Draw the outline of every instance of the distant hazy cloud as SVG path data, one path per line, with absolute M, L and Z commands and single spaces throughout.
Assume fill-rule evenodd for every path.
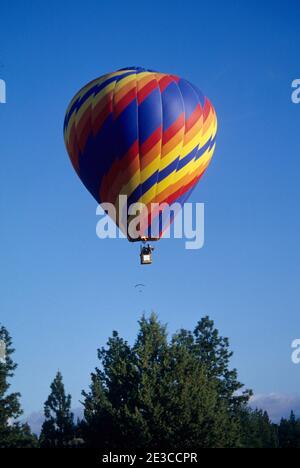
M 24 420 L 24 422 L 28 423 L 33 433 L 39 436 L 41 431 L 42 425 L 44 421 L 44 415 L 42 411 L 38 412 L 34 412 L 27 416 Z M 74 413 L 74 418 L 75 422 L 77 422 L 77 418 L 82 419 L 83 417 L 83 412 L 82 408 L 74 408 L 76 409 L 72 409 L 73 415 Z
M 300 395 L 293 395 L 278 393 L 270 393 L 268 394 L 260 394 L 256 395 L 251 399 L 250 406 L 254 409 L 256 408 L 266 410 L 268 413 L 272 421 L 279 422 L 282 417 L 288 417 L 292 409 L 299 418 L 300 416 Z
M 256 395 L 251 399 L 250 406 L 254 409 L 258 408 L 267 411 L 272 421 L 279 422 L 282 417 L 289 417 L 291 411 L 292 409 L 299 418 L 300 416 L 300 395 L 293 395 L 277 393 L 270 393 L 268 394 L 260 394 Z M 33 412 L 24 420 L 30 425 L 31 429 L 35 434 L 39 435 L 40 433 L 44 418 L 43 412 Z M 76 423 L 77 418 L 82 419 L 83 417 L 83 412 L 82 408 L 76 408 L 72 410 Z
M 44 420 L 44 416 L 42 411 L 38 412 L 34 412 L 29 415 L 25 418 L 24 422 L 28 423 L 33 433 L 39 436 L 40 434 L 42 425 Z

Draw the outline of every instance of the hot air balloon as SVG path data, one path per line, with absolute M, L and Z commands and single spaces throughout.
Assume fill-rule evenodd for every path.
M 210 102 L 199 89 L 188 81 L 177 76 L 149 70 L 139 67 L 129 67 L 99 77 L 82 88 L 71 101 L 66 113 L 64 125 L 65 144 L 73 166 L 80 179 L 99 204 L 110 203 L 116 207 L 116 216 L 114 220 L 130 241 L 148 242 L 158 240 L 169 226 L 164 224 L 161 208 L 153 215 L 149 206 L 166 204 L 171 205 L 176 202 L 183 206 L 210 163 L 215 147 L 217 120 L 215 110 Z M 127 208 L 137 203 L 146 208 L 146 215 L 139 216 L 139 234 L 135 237 L 131 235 L 129 228 L 130 223 L 138 214 L 130 214 Z M 146 264 L 151 263 L 152 246 L 148 245 L 141 249 L 141 263 L 146 256 Z M 121 196 L 126 197 L 127 202 L 126 209 L 120 212 L 119 205 Z

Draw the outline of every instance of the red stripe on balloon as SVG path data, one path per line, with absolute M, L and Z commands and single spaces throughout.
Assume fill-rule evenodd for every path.
M 202 114 L 202 109 L 200 105 L 201 104 L 198 104 L 195 109 L 185 123 L 185 133 L 187 133 L 195 124 L 200 118 Z
M 136 88 L 133 88 L 122 98 L 120 100 L 114 107 L 114 111 L 115 117 L 118 117 L 122 112 L 132 101 L 136 99 L 137 94 L 136 92 Z
M 140 89 L 139 89 L 137 94 L 138 100 L 138 104 L 141 104 L 147 97 L 151 92 L 158 88 L 158 85 L 156 80 L 155 80 L 150 81 L 150 82 Z
M 170 206 L 186 193 L 190 191 L 197 183 L 203 175 L 206 170 L 205 168 L 202 172 L 186 185 L 175 192 L 166 199 L 159 203 L 159 205 L 166 203 Z M 150 227 L 153 221 L 159 214 L 162 211 L 159 206 L 154 209 L 148 214 L 148 227 Z M 164 233 L 168 226 L 164 229 L 164 230 L 159 232 L 159 237 L 162 237 L 163 233 Z M 173 224 L 174 220 L 175 219 L 173 219 L 170 224 L 171 225 Z
M 208 117 L 210 113 L 211 107 L 212 107 L 211 104 L 207 98 L 206 98 L 205 102 L 203 116 L 204 114 L 204 119 L 205 121 Z
M 206 170 L 205 168 L 201 173 L 201 174 L 196 177 L 187 185 L 176 192 L 171 196 L 170 196 L 166 202 L 170 205 L 171 205 L 185 193 L 186 193 L 194 187 L 203 175 Z M 164 230 L 160 231 L 159 236 L 161 238 L 168 227 L 167 225 Z M 171 221 L 170 225 L 174 224 L 175 216 Z
M 170 84 L 174 82 L 174 80 L 168 76 L 166 75 L 159 79 L 159 87 L 161 92 L 163 92 Z
M 128 181 L 128 168 L 134 161 L 139 155 L 139 150 L 138 141 L 136 140 L 125 155 L 120 160 L 116 160 L 111 167 L 108 172 L 103 178 L 100 189 L 100 194 L 101 200 L 108 201 L 114 203 L 115 199 L 118 194 L 117 191 L 121 189 L 124 184 Z
M 193 180 L 186 185 L 182 187 L 175 192 L 171 195 L 169 196 L 165 202 L 171 205 L 179 198 L 192 188 L 200 179 L 203 175 L 206 170 L 206 168 L 199 174 L 201 175 L 196 176 Z
M 97 105 L 96 107 L 92 109 L 92 126 L 94 135 L 96 135 L 100 130 L 104 123 L 111 113 L 113 109 L 112 106 L 112 100 L 107 103 L 99 113 L 97 111 Z
M 140 151 L 142 155 L 144 155 L 148 153 L 153 147 L 161 138 L 162 131 L 162 127 L 158 127 L 152 134 L 140 147 Z
M 69 131 L 69 141 L 67 144 L 68 150 L 72 164 L 78 175 L 79 173 L 79 151 L 76 136 L 76 130 L 75 123 L 74 121 L 71 128 Z
M 168 75 L 174 80 L 172 81 L 176 81 L 178 83 L 179 82 L 181 78 L 179 76 L 175 75 Z
M 181 130 L 185 123 L 184 120 L 184 113 L 182 113 L 172 125 L 166 130 L 163 133 L 162 142 L 164 146 L 170 139 L 171 139 Z
M 76 128 L 77 138 L 78 145 L 81 151 L 83 152 L 87 141 L 90 134 L 90 107 L 89 107 L 81 118 L 77 124 Z

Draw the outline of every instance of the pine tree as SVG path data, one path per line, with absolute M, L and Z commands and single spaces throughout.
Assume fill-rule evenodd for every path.
M 266 411 L 258 410 L 254 410 L 247 408 L 241 412 L 241 431 L 242 447 L 247 448 L 279 448 L 278 431 L 278 426 L 271 422 Z
M 238 418 L 233 417 L 234 392 L 242 387 L 235 375 L 228 368 L 230 355 L 227 342 L 217 336 L 211 326 L 205 340 L 201 335 L 201 326 L 195 335 L 183 330 L 168 341 L 166 327 L 161 324 L 153 313 L 149 319 L 142 317 L 139 323 L 139 333 L 132 347 L 115 332 L 106 347 L 97 352 L 101 365 L 92 375 L 92 381 L 89 392 L 84 392 L 85 420 L 82 424 L 82 432 L 87 446 L 96 448 L 166 450 L 189 449 L 198 449 L 204 447 L 231 447 L 239 444 L 239 435 Z M 204 351 L 200 352 L 200 346 L 210 351 L 210 357 L 214 362 L 208 362 Z M 223 375 L 229 379 L 226 385 L 221 385 Z M 245 396 L 237 400 L 241 406 L 248 397 Z M 210 332 L 216 338 L 212 343 Z
M 205 363 L 211 377 L 217 380 L 220 393 L 221 396 L 226 399 L 234 412 L 245 407 L 252 395 L 252 390 L 240 391 L 245 386 L 238 381 L 237 369 L 230 369 L 230 361 L 233 355 L 233 351 L 230 351 L 228 338 L 220 336 L 218 331 L 214 326 L 214 322 L 206 316 L 198 323 L 194 331 L 195 342 L 194 349 L 202 363 Z
M 23 414 L 19 401 L 20 397 L 20 393 L 9 393 L 10 384 L 8 379 L 12 378 L 17 367 L 12 358 L 14 351 L 12 344 L 12 340 L 8 332 L 5 327 L 1 326 L 0 329 L 1 354 L 0 365 L 0 448 L 17 448 L 36 447 L 37 443 L 36 439 L 31 433 L 29 426 L 18 422 L 18 418 Z
M 198 322 L 193 332 L 182 329 L 176 336 L 177 342 L 186 346 L 206 370 L 209 381 L 214 383 L 221 407 L 225 407 L 228 420 L 226 432 L 227 445 L 238 447 L 241 443 L 241 414 L 245 409 L 252 394 L 251 390 L 242 390 L 244 386 L 238 379 L 237 369 L 230 369 L 230 362 L 233 355 L 230 349 L 228 338 L 220 336 L 218 331 L 215 327 L 213 321 L 206 316 Z
M 45 420 L 43 424 L 40 439 L 40 446 L 43 448 L 65 448 L 70 447 L 75 435 L 75 430 L 73 414 L 71 412 L 71 395 L 66 395 L 62 374 L 57 372 L 56 376 L 50 387 L 51 389 L 51 393 L 45 403 L 44 408 Z
M 279 428 L 279 440 L 280 448 L 300 448 L 300 420 L 296 418 L 295 413 L 292 411 L 288 420 L 283 418 L 280 423 Z

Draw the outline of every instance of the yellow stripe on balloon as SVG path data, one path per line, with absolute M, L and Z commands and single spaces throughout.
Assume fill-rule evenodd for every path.
M 153 203 L 156 195 L 156 185 L 155 183 L 141 198 L 141 202 L 148 206 L 149 204 Z
M 132 69 L 129 69 L 125 71 L 119 71 L 109 74 L 104 75 L 104 76 L 99 79 L 99 78 L 92 81 L 82 88 L 74 97 L 68 107 L 66 114 L 67 116 L 75 102 L 80 99 L 91 89 L 97 84 L 99 86 L 107 80 L 111 78 L 122 76 L 123 74 L 132 71 L 136 71 Z M 72 114 L 69 118 L 68 127 L 73 125 L 71 121 L 75 113 L 76 114 L 77 113 L 79 109 L 75 110 L 74 110 Z M 104 96 L 104 94 L 109 91 L 107 91 L 107 86 L 96 95 L 96 99 L 98 99 L 98 95 L 100 95 Z
M 179 157 L 182 147 L 182 142 L 178 143 L 173 149 L 169 151 L 169 152 L 166 156 L 165 155 L 161 161 L 160 170 L 161 171 L 163 170 Z
M 77 125 L 78 121 L 84 113 L 89 106 L 90 106 L 94 96 L 92 95 L 80 106 L 77 110 L 73 112 L 70 118 L 69 117 L 68 125 L 65 132 L 68 143 L 69 142 L 70 132 L 74 123 Z M 93 81 L 81 90 L 75 97 L 69 108 L 70 109 L 75 101 L 82 97 L 90 89 L 95 86 L 96 83 L 101 85 L 101 82 L 105 81 L 104 78 L 100 80 L 95 80 Z
M 154 175 L 158 168 L 157 159 L 154 160 L 154 161 L 141 171 L 141 183 L 144 184 L 150 177 Z
M 203 156 L 197 160 L 195 159 L 197 155 L 195 153 L 195 157 L 180 169 L 176 171 L 173 175 L 172 181 L 174 189 L 173 191 L 176 192 L 180 187 L 179 181 L 190 174 L 194 173 L 197 169 L 197 168 L 200 163 L 199 161 L 203 158 Z M 181 158 L 182 159 L 193 151 L 197 148 L 202 148 L 202 135 L 201 130 L 188 144 L 184 146 L 182 151 Z
M 161 153 L 160 152 L 161 147 L 160 140 L 147 154 L 142 156 L 141 161 L 141 183 L 145 183 L 147 179 L 149 179 L 154 173 L 158 171 L 160 161 L 160 157 Z M 150 157 L 151 160 L 150 163 L 143 167 L 143 160 Z
M 162 156 L 159 168 L 160 172 L 166 168 L 180 156 L 184 143 L 184 125 L 166 144 L 162 145 Z M 176 167 L 171 173 L 160 182 L 156 184 L 156 189 L 155 196 L 152 202 L 158 202 L 159 196 L 166 188 L 172 184 L 173 175 L 176 171 Z
M 128 76 L 118 81 L 115 89 L 114 98 L 114 103 L 117 104 L 131 89 L 135 89 L 136 87 L 136 75 L 134 74 L 129 76 Z
M 169 186 L 173 183 L 173 178 L 176 171 L 175 169 L 172 173 L 160 182 L 157 185 L 157 195 L 158 195 L 163 191 Z
M 145 73 L 141 73 L 136 75 L 137 80 L 139 89 L 141 89 L 149 83 L 153 81 L 156 81 L 156 78 L 154 74 L 152 73 L 147 72 Z
M 191 141 L 193 140 L 196 135 L 200 135 L 199 136 L 200 139 L 202 135 L 203 123 L 203 119 L 201 116 L 199 119 L 189 131 L 185 134 L 184 145 L 186 145 Z
M 114 81 L 110 83 L 98 93 L 96 94 L 98 95 L 94 96 L 93 103 L 93 109 L 95 108 L 104 97 L 106 95 L 110 93 L 114 90 L 116 84 L 116 80 L 114 80 Z
M 199 146 L 200 141 L 201 137 L 201 132 L 198 132 L 191 140 L 186 143 L 185 141 L 184 144 L 180 158 L 180 160 L 184 159 L 184 157 L 185 157 L 192 152 L 195 148 Z
M 120 194 L 125 195 L 129 197 L 136 189 L 140 184 L 140 170 L 138 170 L 131 178 L 128 183 L 123 186 L 120 192 Z
M 103 76 L 100 81 L 99 78 L 92 81 L 82 88 L 74 97 L 67 108 L 66 115 L 68 115 L 75 102 L 84 96 L 91 88 L 95 86 L 96 82 L 98 84 L 105 80 L 106 79 L 108 75 Z M 74 112 L 76 112 L 75 109 Z

